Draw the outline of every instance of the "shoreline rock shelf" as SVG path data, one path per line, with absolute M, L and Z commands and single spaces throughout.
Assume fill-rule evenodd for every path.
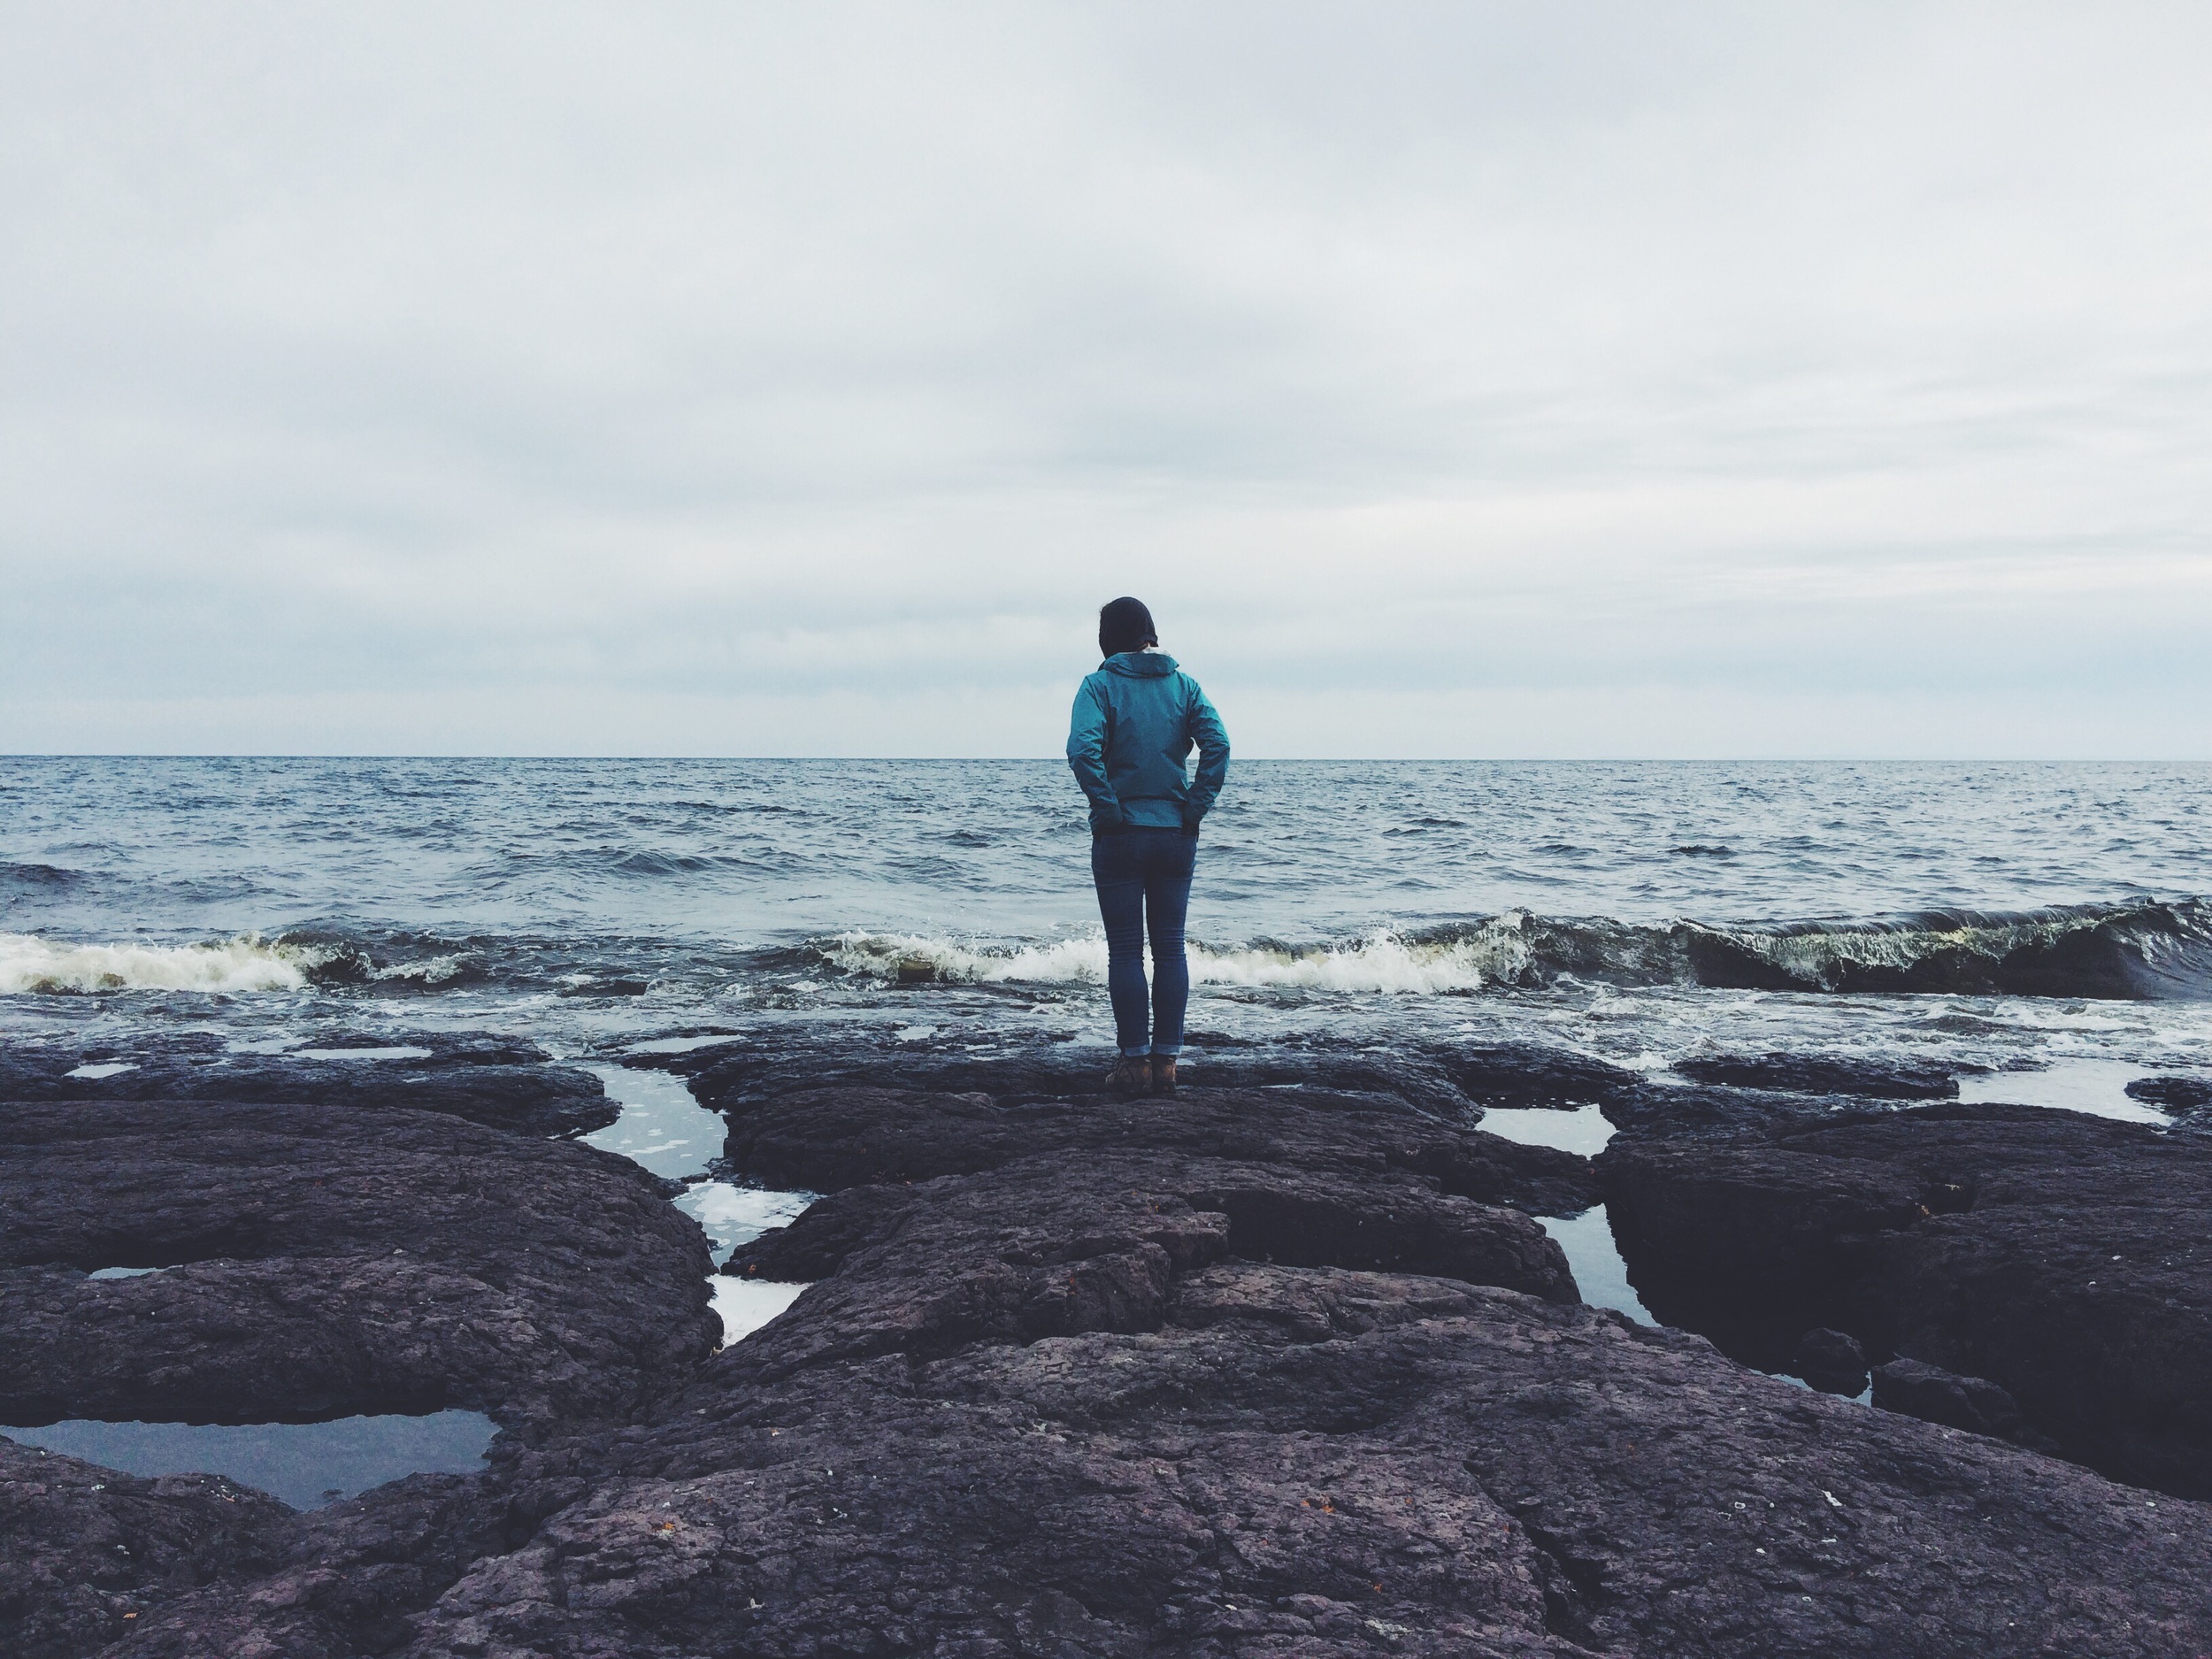
M 1908 1358 L 1995 1386 L 2016 1401 L 2029 1440 L 2046 1435 L 2072 1457 L 2121 1479 L 2191 1498 L 2212 1497 L 2212 1248 L 2202 1223 L 2212 1204 L 2212 1139 L 2034 1107 L 1942 1105 L 1671 1140 L 1648 1127 L 1619 1135 L 1595 1161 L 1632 1276 L 1656 1317 L 1703 1332 L 1747 1363 L 1763 1364 L 1815 1325 L 1847 1330 L 1874 1359 Z
M 683 1067 L 730 1125 L 726 1174 L 826 1194 L 789 1225 L 741 1246 L 725 1271 L 743 1279 L 816 1281 L 768 1326 L 709 1357 L 705 1247 L 655 1180 L 603 1154 L 385 1102 L 283 1109 L 311 1126 L 280 1148 L 273 1108 L 197 1100 L 58 1101 L 6 1107 L 7 1280 L 85 1370 L 33 1363 L 19 1385 L 150 1404 L 161 1387 L 100 1356 L 107 1315 L 84 1297 L 181 1284 L 168 1378 L 193 1380 L 231 1355 L 297 1340 L 288 1299 L 339 1316 L 317 1262 L 353 1259 L 367 1289 L 403 1248 L 451 1312 L 434 1331 L 392 1291 L 349 1338 L 394 1373 L 502 1394 L 489 1473 L 414 1477 L 307 1516 L 194 1479 L 146 1483 L 0 1444 L 0 1538 L 26 1588 L 0 1605 L 0 1641 L 38 1659 L 95 1654 L 603 1659 L 881 1654 L 1647 1655 L 2200 1655 L 2212 1643 L 2212 1511 L 1985 1434 L 1819 1395 L 1734 1363 L 1702 1337 L 1579 1304 L 1563 1256 L 1534 1217 L 1582 1210 L 1604 1186 L 1644 1228 L 1640 1290 L 1665 1238 L 1789 1310 L 1805 1283 L 1860 1286 L 1821 1240 L 1888 1239 L 1842 1252 L 1901 1284 L 1901 1331 L 1956 1323 L 1960 1249 L 2030 1281 L 2056 1258 L 2026 1250 L 2065 1148 L 1986 1109 L 1892 1111 L 1869 1131 L 1816 1099 L 1727 1106 L 1713 1087 L 1673 1090 L 1695 1133 L 1668 1141 L 1661 1093 L 1624 1076 L 1554 1066 L 1515 1095 L 1509 1056 L 1486 1049 L 1435 1075 L 1501 1102 L 1604 1098 L 1624 1132 L 1597 1163 L 1494 1136 L 1337 1067 L 1289 1088 L 1257 1077 L 1164 1101 L 1112 1102 L 964 1065 L 918 1090 L 849 1076 L 803 1089 L 758 1055 Z M 2016 1378 L 1914 1349 L 1888 1389 L 1983 1425 L 2039 1409 Z M 2103 1202 L 2188 1185 L 2194 1159 L 2117 1142 Z M 159 1275 L 91 1281 L 134 1235 Z M 255 1295 L 217 1302 L 193 1274 L 256 1271 Z M 518 1258 L 552 1233 L 567 1251 L 565 1282 Z M 1963 1171 L 1974 1201 L 1927 1217 L 1927 1194 Z M 1681 1206 L 1710 1202 L 1724 1243 L 1699 1243 Z M 250 1260 L 183 1245 L 255 1237 Z M 379 1350 L 382 1320 L 415 1335 Z

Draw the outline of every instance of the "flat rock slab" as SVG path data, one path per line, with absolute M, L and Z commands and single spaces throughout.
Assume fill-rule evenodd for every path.
M 2013 1394 L 2031 1425 L 2085 1462 L 2128 1479 L 2193 1496 L 2212 1495 L 2212 1249 L 2203 1221 L 2212 1206 L 2212 1140 L 2032 1107 L 1940 1105 L 1695 1141 L 1618 1137 L 1597 1161 L 1631 1279 L 1658 1317 L 1698 1327 L 1753 1360 L 1816 1325 L 1850 1331 L 1878 1358 L 1900 1355 L 1998 1385 Z
M 1576 1286 L 1559 1246 L 1525 1214 L 1440 1194 L 1417 1178 L 1394 1174 L 1348 1176 L 1125 1151 L 1080 1160 L 1029 1159 L 981 1173 L 906 1187 L 853 1187 L 819 1202 L 791 1225 L 738 1251 L 723 1271 L 740 1277 L 819 1279 L 778 1325 L 780 1340 L 746 1349 L 760 1364 L 782 1369 L 890 1351 L 937 1355 L 978 1341 L 1022 1341 L 1092 1330 L 1142 1331 L 1159 1327 L 1178 1276 L 1229 1256 L 1428 1272 L 1577 1302 Z
M 1280 1659 L 1351 1653 L 1649 1659 L 1997 1655 L 2200 1655 L 2212 1647 L 2212 1511 L 1986 1437 L 1809 1393 L 1732 1363 L 1702 1339 L 1578 1304 L 1556 1246 L 1525 1211 L 1449 1188 L 1486 1162 L 1495 1194 L 1579 1176 L 1489 1152 L 1487 1138 L 1423 1122 L 1400 1097 L 1045 1102 L 1019 1089 L 978 1102 L 841 1087 L 796 1108 L 748 1088 L 726 1099 L 738 1158 L 836 1188 L 791 1226 L 740 1251 L 735 1271 L 817 1280 L 781 1317 L 621 1413 L 579 1411 L 507 1440 L 488 1478 L 368 1494 L 337 1532 L 313 1517 L 256 1561 L 164 1602 L 114 1654 L 404 1655 L 419 1659 L 652 1659 L 912 1653 Z M 1839 1227 L 1903 1192 L 1914 1213 L 1890 1238 L 1983 1214 L 2001 1187 L 1997 1166 L 1872 1154 L 1847 1140 L 1798 1150 L 1818 1164 L 1801 1196 L 1842 1171 L 1867 1183 L 1832 1206 Z M 108 1224 L 65 1218 L 58 1202 L 35 1212 L 19 1272 L 48 1277 L 85 1263 L 50 1246 Z M 597 1239 L 594 1194 L 563 1190 L 522 1223 Z M 418 1201 L 436 1236 L 440 1163 L 426 1158 L 395 1177 L 391 1212 Z M 304 1204 L 273 1231 L 352 1237 Z M 1721 1172 L 1737 1149 L 1723 1135 L 1695 1147 Z M 588 1148 L 538 1142 L 536 1151 L 599 1168 Z M 648 1178 L 630 1177 L 642 1208 L 672 1215 Z M 1936 1190 L 1960 1199 L 1947 1215 L 1919 1216 Z M 243 1141 L 209 1165 L 254 1162 Z
M 2183 1075 L 2153 1077 L 2131 1080 L 2124 1090 L 2130 1097 L 2167 1111 L 2194 1129 L 2212 1129 L 2212 1078 Z
M 1300 1087 L 1344 1096 L 1365 1095 L 1374 1106 L 1411 1107 L 1443 1121 L 1470 1121 L 1484 1105 L 1572 1107 L 1640 1086 L 1640 1075 L 1570 1051 L 1530 1045 L 1411 1043 L 1378 1053 L 1350 1046 L 1248 1046 L 1228 1037 L 1192 1033 L 1183 1070 L 1191 1084 L 1226 1092 Z M 879 1035 L 828 1031 L 814 1023 L 787 1035 L 771 1027 L 684 1055 L 637 1059 L 687 1076 L 703 1104 L 735 1114 L 741 1108 L 814 1088 L 876 1088 L 895 1077 L 906 1088 L 937 1094 L 982 1092 L 1002 1099 L 1077 1099 L 1096 1090 L 1107 1061 L 1049 1041 L 979 1055 L 949 1038 L 893 1042 Z
M 1730 1364 L 1698 1339 L 1502 1290 L 1405 1276 L 1220 1261 L 1176 1277 L 1158 1329 L 977 1343 L 928 1360 L 903 1353 L 777 1365 L 806 1304 L 720 1357 L 641 1434 L 526 1457 L 523 1479 L 574 1491 L 580 1458 L 606 1465 L 518 1551 L 477 1564 L 420 1625 L 411 1655 L 808 1655 L 835 1652 L 1116 1655 L 2199 1655 L 2212 1637 L 2212 1515 L 1996 1442 L 1813 1395 Z
M 428 1047 L 428 1055 L 396 1058 L 310 1058 L 303 1056 L 233 1054 L 213 1042 L 172 1041 L 157 1049 L 19 1048 L 0 1055 L 0 1102 L 175 1102 L 205 1100 L 234 1102 L 307 1103 L 367 1111 L 388 1108 L 444 1113 L 534 1136 L 585 1133 L 612 1123 L 620 1113 L 595 1074 L 545 1063 L 542 1051 L 510 1039 L 386 1038 L 341 1041 L 340 1048 Z M 85 1065 L 128 1067 L 96 1077 L 70 1075 Z
M 0 1438 L 0 1651 L 16 1659 L 69 1659 L 129 1636 L 149 1610 L 220 1578 L 257 1577 L 279 1563 L 296 1521 L 294 1512 L 273 1498 L 206 1474 L 139 1479 Z
M 667 1202 L 664 1185 L 624 1159 L 580 1145 L 505 1133 L 440 1113 L 190 1101 L 0 1105 L 0 1420 L 29 1425 L 64 1417 L 247 1422 L 472 1407 L 509 1420 L 626 1413 L 713 1350 L 721 1334 L 704 1286 L 711 1258 L 697 1225 Z M 122 1266 L 165 1270 L 122 1279 L 90 1279 L 88 1270 Z
M 1587 1160 L 1554 1148 L 1525 1145 L 1422 1116 L 1394 1100 L 1304 1088 L 1231 1089 L 1192 1087 L 1167 1099 L 1046 1098 L 855 1087 L 815 1089 L 726 1105 L 732 1127 L 725 1155 L 733 1171 L 775 1187 L 828 1192 L 849 1186 L 972 1173 L 1033 1156 L 1059 1157 L 1075 1172 L 1097 1156 L 1131 1151 L 1329 1174 L 1341 1179 L 1415 1177 L 1446 1194 L 1549 1215 L 1575 1214 L 1597 1202 L 1596 1185 Z
M 1826 1056 L 1767 1055 L 1692 1056 L 1675 1063 L 1675 1071 L 1701 1082 L 1800 1093 L 1890 1099 L 1954 1099 L 1959 1092 L 1954 1068 L 1930 1063 L 1887 1062 Z

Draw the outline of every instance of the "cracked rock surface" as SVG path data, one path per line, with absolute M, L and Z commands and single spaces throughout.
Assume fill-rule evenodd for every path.
M 1657 1317 L 1701 1330 L 1755 1363 L 1816 1325 L 1849 1331 L 1878 1359 L 1901 1356 L 1994 1384 L 2016 1399 L 2029 1427 L 2082 1461 L 2118 1477 L 2191 1497 L 2212 1496 L 2212 1248 L 2203 1225 L 2212 1198 L 2212 1137 L 2030 1107 L 1945 1105 L 1673 1139 L 1641 1132 L 1621 1135 L 1596 1160 L 1632 1281 Z
M 732 1125 L 725 1159 L 733 1171 L 772 1187 L 816 1191 L 980 1171 L 1023 1159 L 1057 1157 L 1073 1175 L 1104 1155 L 1140 1155 L 1320 1173 L 1344 1181 L 1412 1179 L 1450 1196 L 1547 1214 L 1572 1214 L 1598 1202 L 1588 1160 L 1552 1148 L 1522 1144 L 1411 1111 L 1401 1102 L 1310 1087 L 1193 1089 L 1171 1098 L 1032 1097 L 868 1088 L 814 1088 L 757 1102 L 741 1099 L 725 1108 Z
M 676 1371 L 703 1361 L 720 1338 L 703 1284 L 711 1261 L 697 1226 L 666 1202 L 663 1185 L 626 1160 L 580 1145 L 506 1133 L 440 1113 L 188 1100 L 0 1105 L 0 1422 L 31 1425 L 65 1417 L 247 1422 L 475 1407 L 509 1422 L 627 1413 Z M 134 1278 L 91 1279 L 87 1271 L 111 1265 L 163 1268 Z
M 1586 1169 L 1346 1090 L 1194 1089 L 1171 1102 L 862 1087 L 781 1093 L 751 1087 L 729 1107 L 732 1163 L 764 1179 L 807 1179 L 827 1196 L 733 1258 L 736 1274 L 813 1281 L 785 1314 L 722 1352 L 577 1349 L 578 1399 L 622 1399 L 626 1410 L 541 1402 L 480 1477 L 416 1477 L 307 1517 L 178 1509 L 177 1566 L 119 1640 L 111 1624 L 64 1628 L 51 1659 L 83 1654 L 435 1659 L 815 1659 L 830 1654 L 1302 1659 L 1348 1654 L 1640 1659 L 1997 1655 L 2200 1655 L 2212 1646 L 2212 1511 L 1985 1435 L 1817 1394 L 1739 1366 L 1701 1337 L 1580 1305 L 1563 1256 L 1532 1216 L 1590 1192 Z M 474 1156 L 387 1110 L 330 1133 L 363 1175 L 328 1207 L 290 1192 L 285 1171 L 315 1165 L 312 1142 L 264 1157 L 257 1211 L 300 1248 L 257 1258 L 280 1269 L 409 1215 L 424 1239 L 483 1240 L 453 1172 Z M 445 1133 L 521 1148 L 510 1229 L 560 1232 L 574 1250 L 676 1213 L 649 1177 L 611 1182 L 597 1155 L 422 1114 Z M 656 1274 L 704 1271 L 695 1231 L 685 1247 L 603 1257 L 599 1309 L 629 1297 L 632 1332 L 683 1325 L 652 1304 Z M 50 1279 L 121 1238 L 57 1202 L 32 1205 L 17 1271 Z M 1923 1167 L 1837 1146 L 1806 1153 L 1866 1181 L 1820 1213 L 1843 1221 L 1925 1190 Z M 212 1225 L 186 1148 L 135 1203 L 171 1239 Z M 207 1122 L 209 1169 L 242 1164 L 265 1120 Z M 58 1532 L 94 1512 L 90 1470 L 34 1520 Z M 1724 1196 L 1733 1132 L 1715 1121 L 1702 1141 Z
M 1698 1339 L 1494 1287 L 1412 1276 L 1221 1261 L 1176 1279 L 1159 1329 L 977 1343 L 936 1358 L 896 1352 L 789 1365 L 812 1311 L 807 1302 L 716 1362 L 646 1430 L 574 1455 L 603 1469 L 518 1552 L 480 1563 L 440 1601 L 409 1650 L 417 1655 L 918 1653 L 1663 1655 L 2193 1654 L 2212 1631 L 2202 1593 L 2212 1543 L 2205 1513 L 1993 1441 L 1821 1397 L 1731 1365 Z M 548 1480 L 574 1468 L 551 1451 L 536 1457 Z
M 546 1063 L 548 1056 L 534 1044 L 511 1038 L 457 1037 L 442 1034 L 362 1040 L 351 1045 L 373 1052 L 394 1045 L 428 1052 L 384 1059 L 233 1053 L 219 1038 L 200 1033 L 165 1038 L 158 1048 L 21 1047 L 0 1053 L 0 1101 L 90 1102 L 215 1101 L 233 1102 L 303 1103 L 365 1111 L 390 1108 L 449 1114 L 491 1126 L 541 1136 L 588 1133 L 615 1121 L 619 1110 L 595 1074 Z M 91 1077 L 71 1075 L 87 1064 L 107 1073 Z
M 1315 1225 L 1241 1242 L 1234 1192 L 1299 1192 L 1311 1168 L 1145 1152 L 1141 1132 L 1078 1147 L 909 1183 L 906 1138 L 929 1110 L 889 1090 L 863 1101 L 794 1102 L 733 1129 L 733 1158 L 807 1156 L 815 1179 L 834 1175 L 872 1114 L 864 1177 L 737 1256 L 731 1271 L 818 1279 L 783 1317 L 718 1356 L 642 1427 L 526 1453 L 517 1488 L 561 1498 L 527 1546 L 472 1570 L 420 1624 L 414 1655 L 893 1653 L 1168 1655 L 1934 1655 L 2068 1652 L 2193 1654 L 2212 1632 L 2198 1577 L 2212 1565 L 2212 1517 L 2000 1442 L 1813 1394 L 1732 1364 L 1701 1339 L 1483 1280 L 1485 1264 L 1404 1253 L 1392 1271 L 1336 1257 L 1374 1249 L 1356 1231 Z M 1342 1114 L 1346 1192 L 1475 1207 L 1377 1157 Z M 978 1146 L 1026 1119 L 1025 1104 L 939 1101 Z M 1141 1125 L 1164 1119 L 1097 1102 L 1067 1110 Z M 1186 1096 L 1187 1138 L 1225 1101 Z M 796 1150 L 807 1113 L 826 1125 L 819 1149 Z

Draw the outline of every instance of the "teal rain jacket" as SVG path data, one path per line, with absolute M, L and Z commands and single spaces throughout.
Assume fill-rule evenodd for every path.
M 1094 835 L 1130 826 L 1182 829 L 1194 833 L 1225 783 L 1230 752 L 1225 725 L 1194 679 L 1180 671 L 1173 658 L 1159 652 L 1133 651 L 1113 655 L 1084 680 L 1075 698 L 1066 751 L 1071 767 L 1090 803 L 1090 824 Z M 1194 743 L 1200 757 L 1195 780 L 1186 778 L 1186 762 Z

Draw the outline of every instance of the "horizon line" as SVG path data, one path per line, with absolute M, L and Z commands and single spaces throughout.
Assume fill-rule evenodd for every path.
M 1030 755 L 964 756 L 633 753 L 627 754 L 526 754 L 486 752 L 68 751 L 0 752 L 0 762 L 52 760 L 449 761 L 556 762 L 641 762 L 976 764 L 1065 764 L 1061 757 Z M 1232 764 L 1655 764 L 1675 765 L 1794 764 L 2212 765 L 2212 757 L 1795 755 L 1750 755 L 1725 756 L 1233 756 Z

